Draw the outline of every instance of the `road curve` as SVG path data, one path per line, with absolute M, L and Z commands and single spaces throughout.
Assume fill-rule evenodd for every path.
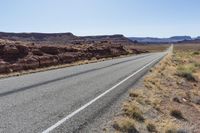
M 0 132 L 11 133 L 26 133 L 45 132 L 43 133 L 52 132 L 81 132 L 81 126 L 86 125 L 88 121 L 96 116 L 116 98 L 127 90 L 127 87 L 131 85 L 139 78 L 153 65 L 161 59 L 167 52 L 161 52 L 159 53 L 153 53 L 121 58 L 83 65 L 70 67 L 54 70 L 30 74 L 17 77 L 12 77 L 4 79 L 0 79 Z

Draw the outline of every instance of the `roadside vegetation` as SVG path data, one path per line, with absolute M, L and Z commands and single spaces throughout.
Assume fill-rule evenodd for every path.
M 200 45 L 195 46 L 191 47 L 190 45 L 180 46 L 179 45 L 174 47 L 174 52 L 166 56 L 160 63 L 150 70 L 149 74 L 144 77 L 144 84 L 138 88 L 134 88 L 130 91 L 128 100 L 124 102 L 122 106 L 122 110 L 121 114 L 114 119 L 113 126 L 116 132 L 123 132 L 132 133 L 139 132 L 143 133 L 147 132 L 162 133 L 199 133 L 200 131 L 200 69 Z

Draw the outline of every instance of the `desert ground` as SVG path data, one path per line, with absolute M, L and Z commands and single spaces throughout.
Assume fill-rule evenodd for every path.
M 145 76 L 143 81 L 143 85 L 138 88 L 134 88 L 130 91 L 129 96 L 126 101 L 122 103 L 120 115 L 117 115 L 113 120 L 111 128 L 115 128 L 115 132 L 126 132 L 130 133 L 135 132 L 140 132 L 142 133 L 147 132 L 170 133 L 200 133 L 200 59 L 200 44 L 183 44 L 181 45 L 175 45 L 173 53 L 168 54 L 162 61 L 149 71 L 149 73 Z M 156 50 L 157 48 L 160 46 L 156 46 Z

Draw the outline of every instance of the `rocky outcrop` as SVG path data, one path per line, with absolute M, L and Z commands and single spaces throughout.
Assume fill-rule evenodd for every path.
M 7 73 L 20 71 L 24 70 L 35 69 L 39 68 L 52 66 L 61 64 L 72 63 L 78 61 L 85 60 L 89 60 L 95 57 L 98 59 L 108 57 L 115 57 L 121 55 L 125 55 L 131 53 L 135 53 L 137 54 L 142 53 L 147 51 L 141 51 L 131 48 L 134 47 L 129 45 L 113 44 L 109 42 L 105 41 L 97 44 L 92 44 L 70 45 L 44 45 L 46 44 L 40 45 L 32 44 L 28 43 L 28 44 L 23 43 L 9 42 L 0 43 L 0 73 Z
M 1 59 L 0 62 L 0 73 L 8 73 L 9 71 L 9 63 L 6 62 Z

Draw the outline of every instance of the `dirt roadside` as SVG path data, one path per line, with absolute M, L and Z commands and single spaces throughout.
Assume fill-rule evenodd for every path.
M 126 132 L 130 133 L 139 132 L 143 133 L 147 132 L 168 133 L 200 133 L 200 63 L 200 48 L 198 47 L 190 50 L 176 47 L 174 53 L 167 56 L 157 65 L 153 68 L 150 71 L 144 78 L 143 85 L 132 89 L 127 100 L 123 102 L 121 109 L 120 115 L 117 115 L 112 122 L 111 127 L 105 130 L 105 132 Z

